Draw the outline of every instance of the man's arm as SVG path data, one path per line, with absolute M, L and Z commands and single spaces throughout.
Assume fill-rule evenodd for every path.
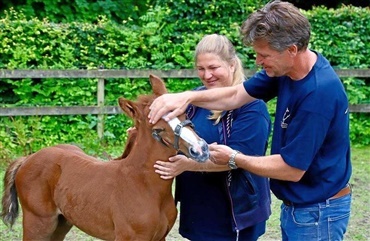
M 275 154 L 277 155 L 261 156 L 260 157 L 241 155 L 236 155 L 235 162 L 238 167 L 251 172 L 258 175 L 275 179 L 288 181 L 297 182 L 304 176 L 305 171 L 298 169 L 288 165 L 283 159 L 281 155 Z
M 161 118 L 166 115 L 165 120 L 169 120 L 185 112 L 186 108 L 190 103 L 203 108 L 215 110 L 227 110 L 236 109 L 244 104 L 255 100 L 245 90 L 243 84 L 230 87 L 225 87 L 199 91 L 188 91 L 175 94 L 166 94 L 156 98 L 150 107 L 150 112 L 149 114 L 150 122 L 154 124 Z
M 305 171 L 299 169 L 288 165 L 279 154 L 264 156 L 250 156 L 239 153 L 234 158 L 235 162 L 238 167 L 253 173 L 260 176 L 267 177 L 275 179 L 295 182 L 299 181 L 304 175 Z M 230 147 L 223 145 L 213 144 L 209 145 L 211 154 L 210 159 L 213 162 L 220 165 L 227 165 L 232 153 L 235 152 Z

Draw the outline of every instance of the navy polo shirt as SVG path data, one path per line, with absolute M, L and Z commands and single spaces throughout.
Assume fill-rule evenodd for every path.
M 268 101 L 277 96 L 277 102 L 271 150 L 271 154 L 280 154 L 288 165 L 306 171 L 301 180 L 297 182 L 284 181 L 271 179 L 270 183 L 272 192 L 280 199 L 299 204 L 307 204 L 321 202 L 333 196 L 348 183 L 351 175 L 349 128 L 349 121 L 348 100 L 343 85 L 328 61 L 321 54 L 317 53 L 318 59 L 309 74 L 301 80 L 295 82 L 286 76 L 269 78 L 264 70 L 258 73 L 243 83 L 246 90 L 251 96 Z

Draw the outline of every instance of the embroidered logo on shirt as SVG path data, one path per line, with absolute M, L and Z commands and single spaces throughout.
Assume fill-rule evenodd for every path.
M 288 123 L 284 122 L 290 117 L 289 109 L 287 108 L 283 116 L 281 123 L 281 128 L 285 128 L 284 129 L 288 127 Z

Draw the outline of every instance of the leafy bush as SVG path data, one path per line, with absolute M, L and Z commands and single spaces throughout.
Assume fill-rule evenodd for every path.
M 239 0 L 234 1 L 208 1 L 205 8 L 199 1 L 165 1 L 149 8 L 147 12 L 137 20 L 128 20 L 122 24 L 118 24 L 104 16 L 99 17 L 94 24 L 73 22 L 69 24 L 56 24 L 47 19 L 40 20 L 36 18 L 29 19 L 21 12 L 10 10 L 0 22 L 0 39 L 2 47 L 0 51 L 0 69 L 96 69 L 100 68 L 113 69 L 178 69 L 193 68 L 193 50 L 204 34 L 216 32 L 227 35 L 235 45 L 246 68 L 254 68 L 254 54 L 251 48 L 242 46 L 239 35 L 239 27 L 244 18 L 258 6 L 256 2 L 248 4 Z M 0 118 L 0 147 L 5 146 L 6 151 L 0 151 L 0 158 L 12 157 L 15 153 L 27 153 L 48 145 L 63 142 L 74 142 L 86 147 L 93 146 L 88 152 L 98 155 L 99 147 L 123 146 L 126 135 L 126 130 L 132 123 L 123 115 L 105 116 L 105 135 L 102 141 L 97 137 L 95 129 L 98 121 L 96 116 L 91 115 L 81 116 L 68 116 L 4 117 Z M 370 10 L 346 6 L 335 10 L 322 7 L 304 12 L 312 23 L 312 41 L 310 47 L 324 54 L 336 68 L 370 68 L 369 54 L 370 44 Z M 0 79 L 0 99 L 2 107 L 11 106 L 51 106 L 96 105 L 96 79 L 45 79 Z M 149 92 L 148 79 L 106 79 L 106 105 L 116 105 L 118 97 L 134 98 L 138 95 Z M 342 78 L 351 104 L 369 103 L 370 89 L 369 79 L 359 78 Z M 365 145 L 370 143 L 369 126 L 369 114 L 351 114 L 351 139 L 354 144 Z M 167 79 L 167 85 L 171 93 L 190 89 L 198 85 L 199 81 L 192 79 Z
M 47 18 L 56 23 L 81 22 L 94 22 L 101 15 L 106 16 L 113 21 L 120 23 L 129 18 L 136 19 L 147 10 L 147 1 L 127 0 L 114 1 L 114 0 L 97 1 L 91 0 L 60 0 L 56 1 L 52 0 L 29 0 L 25 1 L 1 1 L 0 8 L 2 10 L 8 9 L 12 7 L 18 11 L 23 11 L 27 16 L 42 19 Z

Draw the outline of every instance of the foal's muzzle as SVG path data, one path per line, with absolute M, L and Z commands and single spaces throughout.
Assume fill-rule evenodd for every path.
M 208 144 L 202 139 L 198 141 L 196 145 L 191 145 L 193 146 L 189 147 L 189 152 L 190 158 L 191 158 L 198 162 L 204 162 L 209 159 L 210 156 Z
M 181 139 L 189 144 L 188 150 L 188 154 L 190 158 L 198 162 L 204 162 L 208 159 L 210 155 L 208 145 L 204 140 L 195 135 L 195 133 L 191 131 L 184 127 L 190 126 L 188 127 L 194 128 L 192 122 L 188 119 L 181 122 L 178 118 L 174 118 L 168 122 L 174 132 L 175 137 L 172 145 L 178 152 L 180 148 L 179 143 L 180 139 Z M 159 130 L 153 130 L 152 135 L 157 141 L 161 142 L 164 146 L 170 146 L 162 138 Z

